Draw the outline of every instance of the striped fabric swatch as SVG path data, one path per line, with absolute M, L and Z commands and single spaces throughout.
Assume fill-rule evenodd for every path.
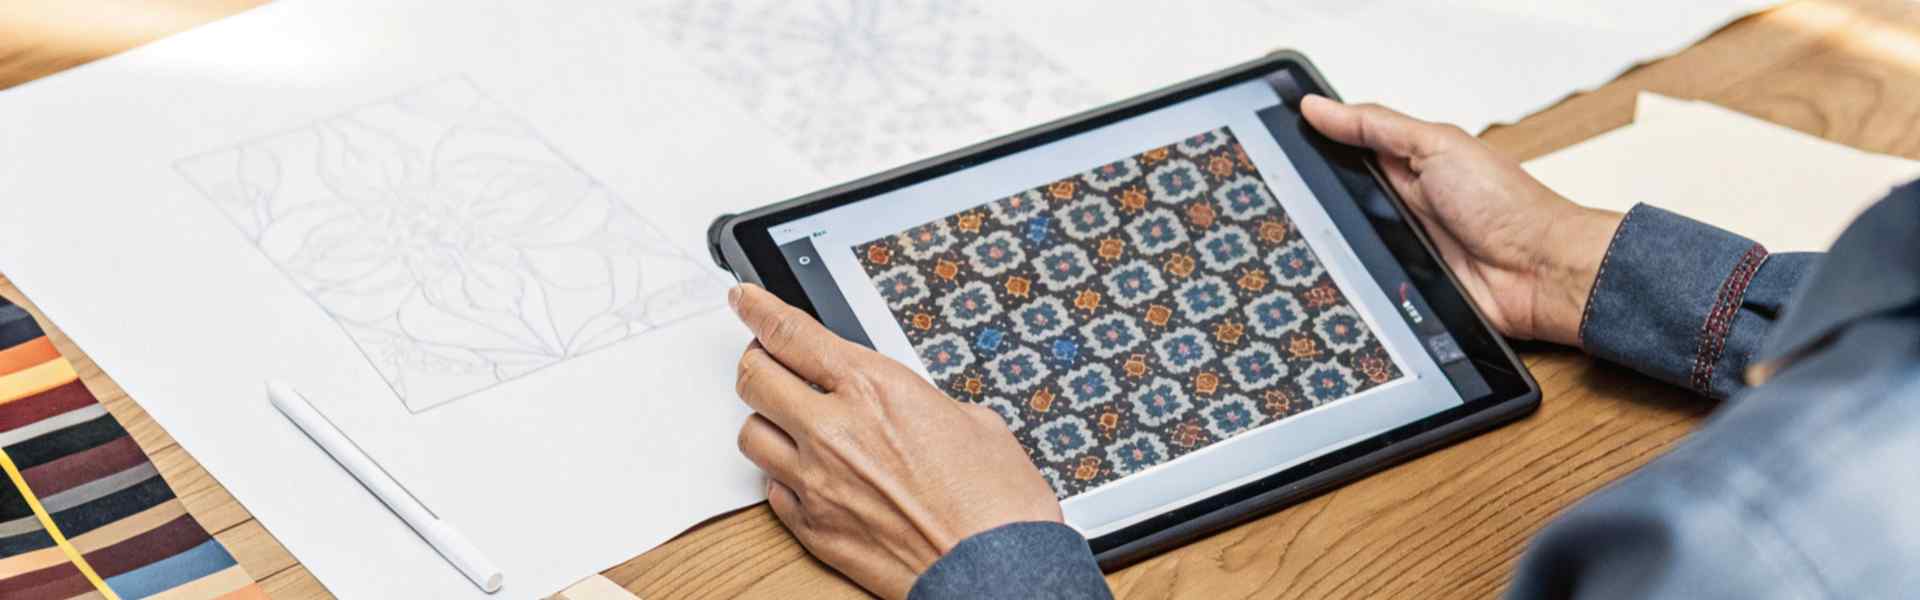
M 134 440 L 83 385 L 73 369 L 26 311 L 0 298 L 0 467 L 6 474 L 0 481 L 0 600 L 105 599 L 250 600 L 268 597 L 229 553 L 190 516 Z

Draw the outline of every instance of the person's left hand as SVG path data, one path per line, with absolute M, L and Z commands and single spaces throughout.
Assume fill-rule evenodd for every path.
M 811 553 L 877 595 L 905 599 L 917 577 L 965 537 L 1014 522 L 1063 520 L 1057 499 L 999 416 L 990 409 L 949 398 L 904 365 L 837 336 L 809 316 L 755 285 L 740 285 L 729 292 L 729 302 L 757 339 L 740 359 L 736 391 L 754 411 L 739 433 L 740 451 L 769 475 L 768 500 L 776 515 Z

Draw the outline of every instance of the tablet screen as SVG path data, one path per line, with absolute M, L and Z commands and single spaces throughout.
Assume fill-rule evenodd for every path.
M 1092 538 L 1130 525 L 1134 520 L 1212 495 L 1486 395 L 1492 391 L 1370 221 L 1368 205 L 1302 134 L 1293 75 L 1281 70 L 769 227 L 767 231 L 820 319 L 834 331 L 908 364 L 954 398 L 983 404 L 1000 413 L 1062 502 L 1069 522 Z

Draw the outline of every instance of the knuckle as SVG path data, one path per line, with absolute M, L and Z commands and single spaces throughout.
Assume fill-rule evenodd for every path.
M 769 344 L 780 344 L 790 340 L 795 336 L 798 325 L 791 311 L 777 311 L 767 315 L 763 329 Z
M 744 399 L 749 396 L 757 381 L 762 375 L 753 354 L 750 354 L 742 359 L 736 379 L 736 394 Z

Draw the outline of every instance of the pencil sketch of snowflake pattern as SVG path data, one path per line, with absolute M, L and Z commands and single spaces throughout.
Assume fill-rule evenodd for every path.
M 525 124 L 462 78 L 442 82 L 285 132 L 179 161 L 175 166 L 260 250 L 345 330 L 411 412 L 422 411 L 717 306 L 723 285 L 594 179 L 566 160 Z
M 818 170 L 829 175 L 850 175 L 965 144 L 995 133 L 1085 108 L 1101 99 L 1021 36 L 963 0 L 824 0 L 804 2 L 773 0 L 663 0 L 666 6 L 642 16 L 691 62 L 757 115 Z

